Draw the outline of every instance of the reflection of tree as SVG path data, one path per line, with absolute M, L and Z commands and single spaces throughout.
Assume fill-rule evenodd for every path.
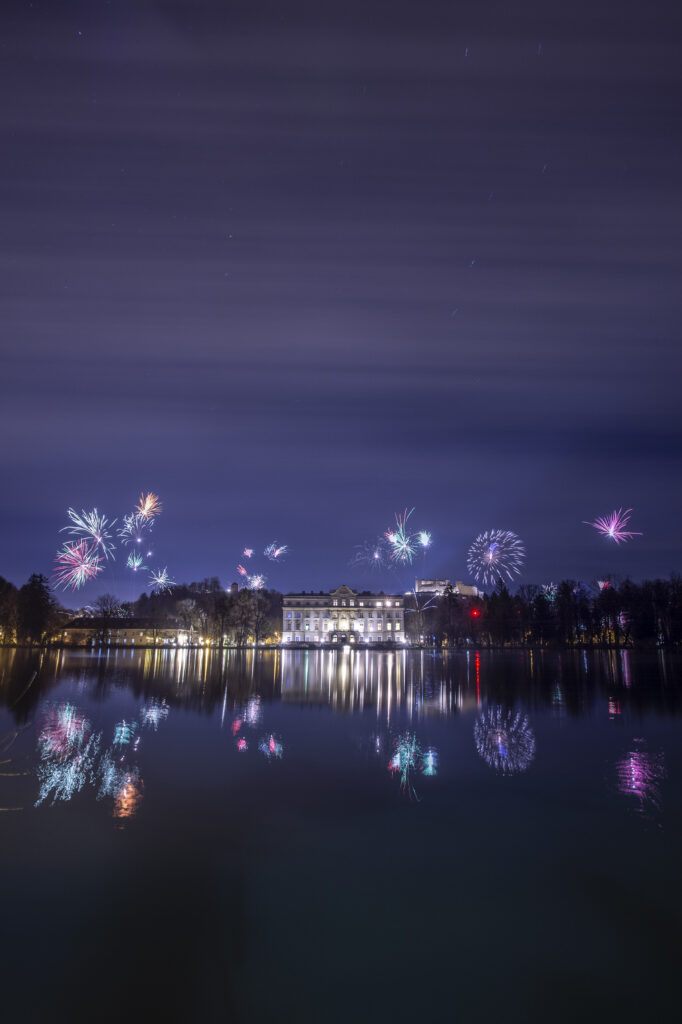
M 657 810 L 661 810 L 660 784 L 665 776 L 663 752 L 656 755 L 650 754 L 643 750 L 634 750 L 616 764 L 616 772 L 619 792 L 625 795 L 635 797 L 639 803 L 638 811 L 643 812 L 648 806 Z
M 525 771 L 535 755 L 535 739 L 526 714 L 505 710 L 497 704 L 481 713 L 474 726 L 474 739 L 478 753 L 491 767 L 501 774 L 512 774 Z

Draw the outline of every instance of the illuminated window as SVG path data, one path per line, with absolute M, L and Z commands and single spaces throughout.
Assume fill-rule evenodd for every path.
M 400 602 L 398 601 L 394 601 L 395 607 L 399 607 L 400 606 Z
M 378 623 L 377 621 L 377 631 L 381 631 L 382 629 L 382 624 L 380 620 Z
M 359 604 L 360 607 L 364 607 L 364 602 L 362 601 L 360 601 Z
M 352 608 L 354 605 L 354 600 L 350 600 L 349 603 L 349 604 Z
M 334 607 L 338 606 L 338 599 L 334 599 L 333 601 L 333 605 Z
M 401 627 L 400 623 L 396 621 L 395 626 L 395 631 L 400 631 Z
M 386 628 L 389 632 L 392 629 L 392 625 L 390 621 L 386 623 Z

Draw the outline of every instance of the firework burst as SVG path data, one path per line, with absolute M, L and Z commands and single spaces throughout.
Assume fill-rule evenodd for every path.
M 467 558 L 467 568 L 476 580 L 485 584 L 492 584 L 505 576 L 511 581 L 515 575 L 520 574 L 525 554 L 523 543 L 513 531 L 491 530 L 480 534 L 475 540 L 469 550 Z
M 254 574 L 247 574 L 246 581 L 246 585 L 248 589 L 256 591 L 264 590 L 266 583 L 266 577 L 262 574 L 256 573 Z
M 162 593 L 166 591 L 170 591 L 175 585 L 175 581 L 170 578 L 167 572 L 167 568 L 165 567 L 156 571 L 152 572 L 148 586 L 151 588 L 154 593 Z
M 56 585 L 75 590 L 96 577 L 103 569 L 101 557 L 97 555 L 95 547 L 89 545 L 85 539 L 66 542 L 64 546 L 57 554 L 55 560 L 55 572 L 53 578 Z
M 118 536 L 124 545 L 136 544 L 137 545 L 142 544 L 145 530 L 151 529 L 153 521 L 145 518 L 136 512 L 123 516 L 123 526 L 118 532 Z
M 243 549 L 243 557 L 249 559 L 253 556 L 255 550 L 247 547 Z
M 396 527 L 385 532 L 385 536 L 391 548 L 391 559 L 397 563 L 406 564 L 411 564 L 416 552 L 418 534 L 412 535 L 408 532 L 407 523 L 414 510 L 413 508 L 408 512 L 406 508 L 402 515 L 396 514 Z
M 134 551 L 129 553 L 126 564 L 126 566 L 134 572 L 148 568 L 143 563 L 143 557 L 138 551 Z
M 96 507 L 89 512 L 83 510 L 79 515 L 74 508 L 68 508 L 67 514 L 72 523 L 63 528 L 60 532 L 68 531 L 71 535 L 90 540 L 95 547 L 100 548 L 105 558 L 113 557 L 114 545 L 109 531 L 115 524 L 117 520 L 109 521 L 106 516 L 101 514 Z
M 633 510 L 621 508 L 606 515 L 598 517 L 593 521 L 583 521 L 584 525 L 591 526 L 604 536 L 618 544 L 626 542 L 636 536 L 642 536 L 642 532 L 626 530 Z
M 350 562 L 350 565 L 355 566 L 366 565 L 373 569 L 377 569 L 385 567 L 386 563 L 386 543 L 385 538 L 381 537 L 375 542 L 367 542 L 356 546 L 356 552 Z
M 558 586 L 552 582 L 542 586 L 542 593 L 545 599 L 551 603 L 554 603 L 557 597 L 558 591 Z
M 158 516 L 162 510 L 162 506 L 157 495 L 150 493 L 140 495 L 140 498 L 135 510 L 137 514 L 145 520 L 152 520 Z
M 277 561 L 286 553 L 288 549 L 287 545 L 279 545 L 275 542 L 270 543 L 272 544 L 267 545 L 264 551 L 265 557 L 272 561 Z

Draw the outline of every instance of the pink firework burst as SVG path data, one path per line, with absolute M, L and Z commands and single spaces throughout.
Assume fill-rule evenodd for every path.
M 627 541 L 636 536 L 642 536 L 641 532 L 626 530 L 633 510 L 620 508 L 606 515 L 598 517 L 593 521 L 583 521 L 585 525 L 589 525 L 596 529 L 599 533 L 619 544 Z
M 95 547 L 88 544 L 86 540 L 82 539 L 76 542 L 67 542 L 61 550 L 56 554 L 54 581 L 57 586 L 70 587 L 75 590 L 96 577 L 98 573 L 102 571 L 101 559 L 96 553 Z

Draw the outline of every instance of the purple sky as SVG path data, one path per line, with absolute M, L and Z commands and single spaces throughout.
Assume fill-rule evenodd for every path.
M 680 45 L 675 4 L 580 2 L 365 3 L 49 2 L 5 4 L 0 15 L 2 290 L 0 575 L 21 583 L 32 570 L 49 574 L 68 505 L 123 515 L 143 489 L 159 493 L 166 509 L 157 526 L 155 562 L 181 581 L 213 575 L 232 581 L 241 548 L 279 540 L 292 552 L 268 577 L 277 589 L 396 585 L 392 575 L 370 577 L 348 566 L 356 544 L 376 537 L 406 505 L 434 536 L 434 549 L 418 573 L 466 579 L 466 551 L 477 532 L 493 527 L 516 530 L 529 550 L 523 582 L 618 573 L 642 577 L 680 571 L 680 219 Z M 635 507 L 631 526 L 645 536 L 616 548 L 581 523 L 622 505 Z M 131 596 L 120 558 L 98 586 Z

